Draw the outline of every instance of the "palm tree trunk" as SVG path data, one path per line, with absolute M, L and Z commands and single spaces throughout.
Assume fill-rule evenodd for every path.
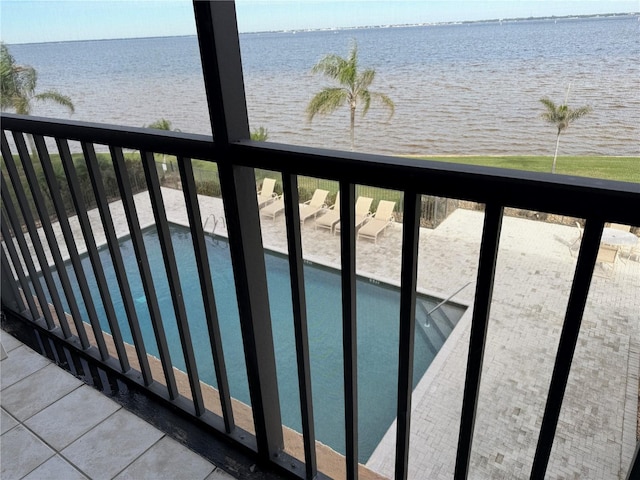
M 551 173 L 555 173 L 556 167 L 556 162 L 558 153 L 560 136 L 560 130 L 557 135 L 557 138 L 555 152 L 553 160 Z
M 351 105 L 350 116 L 350 133 L 351 151 L 354 151 L 355 145 L 355 109 L 356 111 L 355 105 Z

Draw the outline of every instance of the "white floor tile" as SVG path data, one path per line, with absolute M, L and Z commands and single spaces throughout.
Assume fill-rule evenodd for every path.
M 86 385 L 85 384 L 43 410 L 26 421 L 25 425 L 42 438 L 54 448 L 58 450 L 62 450 L 121 408 L 119 404 L 111 400 L 101 393 Z
M 23 344 L 10 334 L 0 329 L 0 341 L 6 352 L 8 353 L 12 350 L 21 346 Z
M 169 437 L 164 437 L 115 478 L 118 480 L 171 480 L 179 478 L 187 478 L 191 480 L 203 480 L 213 471 L 214 466 L 200 456 Z
M 18 421 L 13 418 L 9 413 L 2 409 L 0 415 L 0 434 L 4 434 L 4 433 L 18 425 Z
M 0 473 L 0 478 L 8 480 L 19 479 L 29 473 L 55 454 L 55 452 L 23 426 L 19 425 L 1 436 L 0 454 L 2 459 Z
M 1 361 L 0 376 L 0 388 L 3 390 L 51 363 L 47 358 L 40 355 L 24 345 L 23 345 L 8 352 L 8 357 Z
M 75 480 L 87 480 L 87 477 L 80 472 L 58 455 L 55 455 L 38 467 L 21 480 L 50 480 L 54 479 Z
M 2 393 L 3 397 L 2 406 L 17 419 L 23 421 L 55 402 L 83 384 L 80 380 L 74 377 L 54 364 L 50 364 L 5 389 Z
M 92 479 L 111 479 L 125 468 L 160 439 L 163 434 L 144 421 L 128 411 L 121 409 L 64 449 L 61 454 Z

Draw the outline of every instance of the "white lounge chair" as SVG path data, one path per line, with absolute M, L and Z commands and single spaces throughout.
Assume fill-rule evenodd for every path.
M 631 228 L 631 226 L 629 225 L 625 225 L 617 223 L 610 223 L 609 228 L 611 228 L 623 231 L 629 232 Z
M 609 277 L 613 276 L 616 261 L 618 256 L 618 248 L 609 245 L 601 244 L 599 248 L 596 260 L 596 264 L 602 266 L 601 274 L 595 272 L 594 275 Z M 611 267 L 608 270 L 607 266 Z
M 583 232 L 583 230 L 579 222 L 576 221 L 575 223 L 578 231 L 578 235 L 574 241 L 573 241 L 569 247 L 570 253 L 573 257 L 574 253 L 574 250 L 578 250 L 582 238 Z
M 315 218 L 326 206 L 326 198 L 329 192 L 326 190 L 316 189 L 311 200 L 300 204 L 300 221 L 303 225 L 307 219 L 311 217 Z
M 355 207 L 355 228 L 357 229 L 363 225 L 366 220 L 370 218 L 370 209 L 373 199 L 369 197 L 358 197 Z M 335 232 L 338 233 L 340 232 L 340 223 L 338 223 L 335 228 Z
M 275 221 L 277 214 L 285 210 L 284 200 L 282 196 L 277 196 L 275 200 L 267 205 L 260 209 L 260 215 L 271 217 L 271 219 Z
M 277 198 L 277 194 L 274 191 L 276 180 L 268 177 L 263 179 L 261 190 L 257 191 L 258 204 L 259 208 L 261 208 L 275 200 Z
M 315 227 L 326 228 L 333 232 L 333 229 L 340 220 L 340 212 L 339 195 L 339 191 L 336 195 L 336 198 L 334 204 L 320 216 L 316 218 Z
M 395 207 L 395 202 L 391 201 L 381 200 L 378 205 L 375 214 L 358 231 L 358 237 L 373 239 L 376 244 L 378 235 L 384 231 L 387 227 L 393 223 L 393 211 Z

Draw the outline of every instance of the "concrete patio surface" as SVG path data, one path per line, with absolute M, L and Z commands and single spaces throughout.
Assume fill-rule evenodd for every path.
M 528 478 L 545 404 L 546 396 L 576 262 L 575 254 L 569 247 L 577 236 L 577 228 L 505 216 L 502 229 L 471 460 L 470 478 Z M 549 478 L 617 479 L 626 473 L 635 448 L 638 405 L 640 290 L 640 261 L 619 259 L 610 277 L 606 267 L 596 265 L 549 466 Z M 465 373 L 471 313 L 469 309 L 414 391 L 409 478 L 445 479 L 453 477 Z M 418 289 L 444 298 L 471 281 L 454 299 L 469 305 L 473 303 L 483 212 L 458 209 L 435 229 L 420 229 Z M 402 225 L 397 222 L 380 236 L 377 243 L 364 239 L 357 240 L 357 272 L 393 284 L 399 284 Z M 314 220 L 308 220 L 302 229 L 304 257 L 308 260 L 332 266 L 340 265 L 339 237 L 324 229 L 314 229 Z M 395 448 L 394 424 L 367 463 L 372 470 L 393 478 Z M 270 249 L 286 252 L 284 214 L 272 219 L 262 218 L 263 244 Z M 186 210 L 181 191 L 162 188 L 168 221 L 186 225 Z M 210 216 L 216 217 L 216 234 L 226 235 L 222 200 L 200 196 L 203 225 Z M 135 195 L 140 224 L 144 227 L 155 223 L 147 194 Z M 110 205 L 119 237 L 127 233 L 126 219 L 120 201 Z M 96 210 L 90 213 L 97 245 L 105 242 Z M 76 220 L 70 219 L 81 251 L 84 243 Z

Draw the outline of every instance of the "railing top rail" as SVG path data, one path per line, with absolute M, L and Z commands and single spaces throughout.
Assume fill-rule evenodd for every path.
M 496 203 L 504 206 L 585 218 L 602 218 L 606 221 L 616 221 L 632 225 L 640 225 L 640 184 L 584 177 L 439 162 L 435 160 L 427 160 L 366 154 L 354 152 L 339 152 L 315 148 L 247 141 L 230 146 L 245 165 L 260 168 L 376 186 L 403 191 L 413 189 L 424 194 L 468 200 L 483 203 Z M 300 165 L 300 155 L 305 157 L 304 165 Z
M 205 135 L 128 126 L 106 124 L 62 119 L 58 119 L 12 114 L 3 112 L 1 116 L 3 129 L 76 141 L 149 151 L 166 154 L 206 160 L 214 160 L 212 136 Z
M 50 119 L 2 113 L 3 129 L 42 135 L 150 151 L 219 162 L 231 161 L 235 164 L 283 172 L 400 190 L 412 189 L 425 194 L 463 199 L 483 203 L 497 203 L 504 206 L 585 218 L 596 218 L 633 225 L 640 225 L 640 184 L 582 177 L 446 163 L 436 161 L 348 152 L 247 140 L 227 145 L 227 156 L 214 144 L 212 136 L 66 120 Z

